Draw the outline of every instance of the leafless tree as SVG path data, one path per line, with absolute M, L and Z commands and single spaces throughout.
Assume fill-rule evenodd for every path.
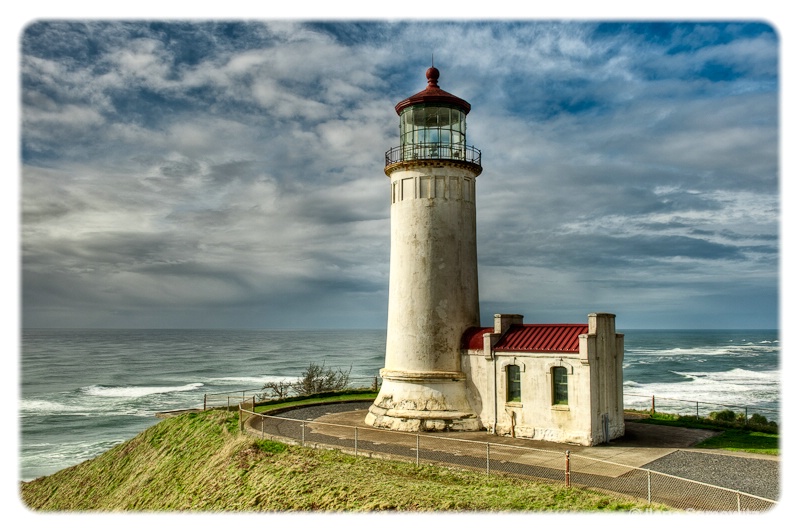
M 287 397 L 292 388 L 292 383 L 285 380 L 279 381 L 269 381 L 263 385 L 262 389 L 267 390 L 266 392 L 262 394 L 262 399 L 283 399 Z
M 325 364 L 310 363 L 308 367 L 303 373 L 299 381 L 291 384 L 292 390 L 298 395 L 308 395 L 328 391 L 334 391 L 346 389 L 349 385 L 351 368 L 346 371 L 338 369 L 325 368 Z

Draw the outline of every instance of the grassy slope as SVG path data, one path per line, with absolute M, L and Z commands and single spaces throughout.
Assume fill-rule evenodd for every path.
M 130 440 L 89 461 L 21 485 L 21 498 L 32 510 L 84 510 L 207 510 L 211 511 L 302 510 L 342 511 L 393 510 L 428 511 L 443 510 L 516 511 L 536 510 L 587 511 L 645 509 L 645 505 L 579 489 L 436 467 L 353 457 L 336 451 L 323 451 L 263 441 L 238 433 L 236 416 L 217 411 L 182 415 L 164 420 Z

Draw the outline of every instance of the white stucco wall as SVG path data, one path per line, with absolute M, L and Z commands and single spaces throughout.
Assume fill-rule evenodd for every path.
M 422 419 L 422 430 L 477 430 L 480 423 L 467 398 L 466 375 L 462 372 L 460 348 L 462 334 L 468 328 L 479 324 L 475 199 L 475 180 L 479 167 L 455 163 L 420 162 L 407 164 L 390 172 L 391 214 L 391 244 L 389 298 L 385 368 L 381 371 L 383 385 L 367 419 L 368 424 L 401 430 L 418 430 Z
M 448 165 L 414 167 L 392 173 L 391 238 L 389 298 L 387 331 L 386 364 L 387 369 L 460 371 L 459 347 L 464 330 L 479 323 L 474 187 L 474 175 L 462 169 Z

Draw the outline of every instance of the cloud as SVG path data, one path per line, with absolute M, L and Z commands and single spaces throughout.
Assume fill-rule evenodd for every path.
M 482 306 L 486 315 L 505 310 L 582 321 L 588 311 L 617 311 L 621 323 L 684 324 L 681 306 L 690 303 L 707 311 L 705 326 L 775 325 L 777 317 L 778 209 L 777 36 L 767 24 L 743 23 L 429 22 L 308 23 L 299 21 L 163 22 L 60 21 L 31 23 L 22 34 L 22 290 L 24 326 L 320 326 L 381 327 L 385 325 L 389 250 L 388 180 L 383 173 L 383 152 L 400 142 L 394 103 L 422 89 L 432 53 L 441 73 L 440 86 L 472 103 L 467 140 L 483 151 L 484 172 L 478 179 L 478 235 Z M 730 301 L 759 294 L 758 315 L 750 316 Z

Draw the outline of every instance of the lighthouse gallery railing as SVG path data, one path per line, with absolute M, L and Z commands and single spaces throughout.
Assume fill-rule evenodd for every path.
M 461 161 L 471 163 L 481 166 L 481 152 L 473 146 L 464 146 L 456 144 L 436 143 L 419 143 L 415 144 L 406 144 L 388 149 L 385 155 L 385 166 L 401 162 L 430 159 L 441 160 Z

